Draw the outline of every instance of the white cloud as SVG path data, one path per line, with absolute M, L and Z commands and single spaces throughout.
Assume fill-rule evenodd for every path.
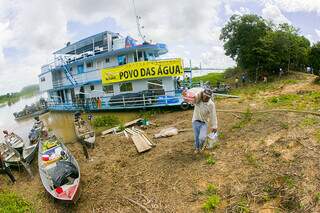
M 301 12 L 299 11 L 308 12 L 316 12 L 320 14 L 320 1 L 318 0 L 303 0 L 305 1 L 297 0 L 262 0 L 265 2 L 271 2 L 276 5 L 282 10 L 288 12 Z
M 275 5 L 269 3 L 268 2 L 262 10 L 262 16 L 267 19 L 272 20 L 275 24 L 288 23 L 290 24 L 291 22 L 284 16 L 279 8 Z
M 40 72 L 40 67 L 52 58 L 52 52 L 64 46 L 66 42 L 71 40 L 72 36 L 67 30 L 68 22 L 73 21 L 88 25 L 99 22 L 108 17 L 112 17 L 123 30 L 123 34 L 128 34 L 137 38 L 135 18 L 131 1 L 127 0 L 107 1 L 100 0 L 84 1 L 80 0 L 68 1 L 59 0 L 53 1 L 33 0 L 29 1 L 7 0 L 0 0 L 0 91 L 17 90 L 28 84 L 38 82 L 37 76 Z M 144 32 L 148 38 L 154 41 L 168 43 L 169 53 L 164 57 L 181 57 L 187 60 L 191 58 L 196 65 L 202 60 L 206 60 L 207 64 L 211 66 L 225 67 L 233 63 L 224 53 L 219 37 L 221 26 L 218 12 L 222 1 L 203 0 L 200 4 L 198 0 L 185 1 L 181 0 L 165 0 L 161 1 L 153 0 L 135 0 L 137 11 L 142 18 L 141 22 L 145 27 Z M 13 61 L 5 57 L 3 50 L 9 47 L 14 48 L 24 53 L 23 57 L 18 58 Z M 247 8 L 243 7 L 235 12 L 244 13 L 250 12 Z
M 319 38 L 320 40 L 320 29 L 315 29 L 315 31 L 317 35 Z
M 245 7 L 240 7 L 239 10 L 232 10 L 231 5 L 227 3 L 227 4 L 224 5 L 225 14 L 228 16 L 234 15 L 234 14 L 238 15 L 249 14 L 251 13 L 250 9 Z

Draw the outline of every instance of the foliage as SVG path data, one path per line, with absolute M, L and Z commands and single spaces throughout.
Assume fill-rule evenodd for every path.
M 31 204 L 15 194 L 15 193 L 12 192 L 2 191 L 0 193 L 0 212 L 6 213 L 10 213 L 12 212 L 16 213 L 29 212 L 34 212 L 34 210 Z
M 218 190 L 216 186 L 215 185 L 210 183 L 211 184 L 208 184 L 207 188 L 205 192 L 205 193 L 208 197 L 205 203 L 203 204 L 202 209 L 206 212 L 210 212 L 217 207 L 220 203 L 220 197 L 217 193 Z
M 217 188 L 214 184 L 210 183 L 211 184 L 208 184 L 206 192 L 206 194 L 211 195 L 213 195 L 217 193 Z
M 313 68 L 315 73 L 319 75 L 320 73 L 320 41 L 318 42 L 311 47 L 309 59 L 311 67 Z
M 114 115 L 105 115 L 101 116 L 98 116 L 94 118 L 93 122 L 93 126 L 96 127 L 112 127 L 117 125 L 120 124 L 120 121 L 118 117 Z
M 299 30 L 286 23 L 277 26 L 259 16 L 252 14 L 248 15 L 233 15 L 228 22 L 223 28 L 221 32 L 220 38 L 224 43 L 225 53 L 237 62 L 238 69 L 238 73 L 241 73 L 245 70 L 251 79 L 257 81 L 260 76 L 265 75 L 274 75 L 279 73 L 281 67 L 283 71 L 291 69 L 300 70 L 305 70 L 305 69 L 309 62 L 309 55 L 311 51 L 309 40 L 298 34 Z M 316 65 L 319 61 L 318 50 L 318 46 L 314 46 L 313 53 L 313 58 Z
M 320 101 L 320 92 L 315 91 L 311 91 L 303 94 L 285 94 L 277 96 L 272 97 L 267 99 L 267 104 L 273 107 L 284 107 L 292 109 L 303 110 L 313 110 L 318 109 L 318 108 Z
M 220 203 L 220 196 L 215 194 L 210 196 L 209 196 L 207 200 L 202 207 L 204 211 L 209 212 L 216 208 Z
M 3 103 L 8 102 L 13 103 L 19 100 L 20 97 L 29 97 L 34 95 L 38 93 L 39 91 L 39 86 L 37 85 L 30 85 L 25 87 L 19 92 L 12 93 L 8 93 L 3 95 L 0 95 L 0 103 Z
M 206 156 L 206 160 L 207 164 L 212 165 L 214 165 L 216 161 L 212 156 L 208 156 L 207 158 Z

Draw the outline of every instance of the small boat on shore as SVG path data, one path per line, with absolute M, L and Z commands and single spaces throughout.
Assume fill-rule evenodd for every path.
M 14 133 L 13 132 L 9 134 L 8 131 L 4 130 L 3 132 L 5 136 L 4 135 L 5 142 L 7 145 L 13 148 L 19 152 L 21 154 L 22 154 L 24 145 L 23 139 L 21 137 Z
M 24 108 L 24 109 L 18 112 L 13 113 L 15 120 L 20 120 L 28 118 L 33 117 L 39 116 L 49 111 L 48 110 L 48 109 L 46 101 L 43 99 L 41 99 L 41 100 L 29 106 L 27 104 Z
M 4 143 L 0 144 L 0 152 L 4 158 L 4 163 L 8 166 L 12 166 L 14 167 L 23 165 L 25 163 L 30 164 L 34 158 L 35 156 L 36 150 L 37 152 L 38 143 L 32 145 L 28 147 L 24 147 L 23 149 L 22 156 L 19 152 L 8 145 Z
M 39 116 L 48 112 L 50 110 L 46 109 L 45 109 L 31 113 L 25 114 L 21 114 L 18 112 L 19 113 L 14 113 L 15 119 L 15 120 L 19 121 L 17 120 L 21 120 L 37 116 Z
M 76 113 L 74 123 L 75 133 L 79 141 L 84 141 L 87 146 L 92 148 L 94 147 L 95 137 L 95 133 L 93 129 L 89 123 L 81 118 L 81 114 L 80 113 Z
M 66 202 L 70 202 L 75 203 L 78 199 L 80 195 L 80 169 L 78 164 L 76 160 L 61 140 L 54 135 L 52 135 L 45 139 L 41 139 L 39 144 L 38 159 L 38 164 L 40 177 L 43 185 L 48 193 L 53 197 L 58 200 Z

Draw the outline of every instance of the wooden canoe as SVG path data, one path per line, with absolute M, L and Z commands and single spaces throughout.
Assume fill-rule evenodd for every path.
M 23 150 L 24 144 L 23 139 L 19 136 L 14 133 L 12 133 L 7 136 L 5 136 L 5 143 L 16 150 L 21 154 Z
M 76 160 L 71 153 L 63 143 L 62 140 L 53 135 L 48 137 L 47 139 L 41 139 L 39 144 L 38 157 L 38 164 L 40 177 L 43 185 L 48 193 L 53 197 L 58 200 L 66 202 L 70 202 L 75 203 L 78 199 L 80 195 L 80 168 Z M 48 157 L 50 159 L 44 159 Z
M 84 141 L 89 147 L 93 147 L 95 140 L 95 133 L 93 129 L 90 124 L 86 121 L 80 118 L 79 119 L 74 121 L 74 123 L 75 133 L 78 139 Z

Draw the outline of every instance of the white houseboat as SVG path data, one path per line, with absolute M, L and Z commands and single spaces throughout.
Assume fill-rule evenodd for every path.
M 53 53 L 54 57 L 54 61 L 42 67 L 39 77 L 40 87 L 40 91 L 48 93 L 48 106 L 49 110 L 53 110 L 72 111 L 82 109 L 95 111 L 96 110 L 104 110 L 155 107 L 179 105 L 182 103 L 181 92 L 177 83 L 177 79 L 184 75 L 184 70 L 182 60 L 178 58 L 174 59 L 159 59 L 159 56 L 168 52 L 166 45 L 161 43 L 152 43 L 144 42 L 138 45 L 135 40 L 128 36 L 124 37 L 117 33 L 105 31 L 71 44 L 69 43 L 63 48 Z

